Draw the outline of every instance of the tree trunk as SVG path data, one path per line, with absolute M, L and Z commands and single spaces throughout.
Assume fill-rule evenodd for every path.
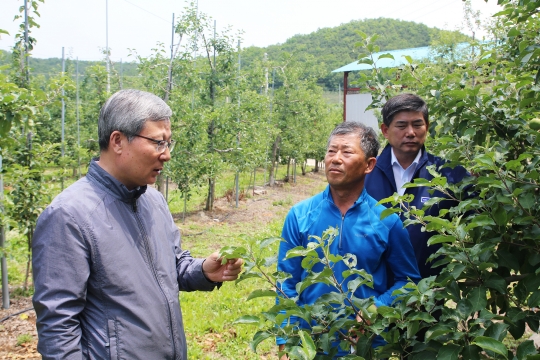
M 286 175 L 284 180 L 285 182 L 289 182 L 290 176 L 290 171 L 291 157 L 289 157 L 287 162 L 287 166 Z
M 319 173 L 319 164 L 318 160 L 315 160 L 315 166 L 313 172 L 317 173 L 318 171 Z
M 276 161 L 278 145 L 280 140 L 280 139 L 279 135 L 275 140 L 272 146 L 272 150 L 271 163 L 269 175 L 269 186 L 274 186 L 275 184 L 275 180 L 274 165 Z
M 306 172 L 307 160 L 303 162 L 302 161 L 301 167 L 301 171 L 303 176 L 307 175 L 306 174 Z
M 32 246 L 33 230 L 33 226 L 30 226 L 28 230 L 27 237 L 28 250 L 27 261 L 26 271 L 25 275 L 25 279 L 23 288 L 24 292 L 28 291 L 28 282 L 31 270 L 31 252 Z
M 208 188 L 208 192 L 205 210 L 208 211 L 212 211 L 213 209 L 214 196 L 215 188 L 215 179 L 209 179 L 209 184 L 208 182 L 209 187 Z
M 158 175 L 156 182 L 156 187 L 159 192 L 165 197 L 165 178 L 162 174 Z

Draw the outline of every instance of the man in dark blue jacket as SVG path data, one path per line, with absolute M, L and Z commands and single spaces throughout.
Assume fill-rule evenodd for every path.
M 377 159 L 376 165 L 372 172 L 366 175 L 365 182 L 365 188 L 372 197 L 379 200 L 392 196 L 394 193 L 414 195 L 414 200 L 407 206 L 422 209 L 424 203 L 433 197 L 447 197 L 439 191 L 430 194 L 427 187 L 403 188 L 404 184 L 412 182 L 416 179 L 421 178 L 429 180 L 434 178 L 426 168 L 431 165 L 435 165 L 438 172 L 447 179 L 448 183 L 458 183 L 467 175 L 467 171 L 460 165 L 454 168 L 442 167 L 444 160 L 427 152 L 424 143 L 427 136 L 429 125 L 428 108 L 424 100 L 414 94 L 400 94 L 388 100 L 382 109 L 383 123 L 381 127 L 382 133 L 389 142 Z M 412 224 L 407 227 L 422 278 L 438 274 L 441 268 L 432 268 L 432 263 L 427 259 L 439 249 L 440 245 L 428 246 L 428 240 L 435 233 L 431 232 L 421 232 L 421 224 Z M 424 214 L 438 217 L 441 209 L 447 209 L 456 205 L 455 201 L 448 199 L 430 207 Z

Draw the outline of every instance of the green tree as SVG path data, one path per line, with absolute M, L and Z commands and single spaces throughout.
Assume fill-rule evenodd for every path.
M 425 279 L 404 289 L 394 307 L 382 307 L 370 312 L 370 300 L 361 301 L 345 295 L 347 290 L 332 282 L 332 262 L 353 260 L 325 253 L 325 244 L 337 235 L 331 229 L 306 249 L 295 249 L 286 256 L 304 256 L 303 266 L 309 275 L 296 288 L 301 289 L 315 282 L 327 283 L 336 289 L 310 307 L 298 308 L 293 301 L 285 301 L 258 316 L 245 316 L 238 322 L 259 325 L 252 344 L 254 348 L 263 340 L 279 335 L 289 338 L 286 351 L 292 359 L 315 358 L 316 352 L 332 352 L 328 339 L 341 339 L 344 348 L 353 347 L 357 353 L 347 358 L 378 358 L 410 356 L 419 359 L 531 359 L 538 356 L 538 351 L 524 335 L 527 327 L 536 333 L 539 329 L 540 317 L 533 309 L 540 305 L 540 173 L 540 133 L 529 126 L 529 121 L 539 115 L 540 52 L 537 41 L 540 25 L 537 15 L 540 1 L 500 0 L 505 9 L 498 13 L 505 27 L 497 29 L 499 42 L 471 43 L 478 50 L 455 57 L 459 64 L 454 71 L 442 71 L 451 63 L 435 61 L 416 63 L 409 58 L 409 65 L 396 69 L 379 69 L 368 55 L 379 50 L 375 37 L 360 33 L 368 57 L 360 61 L 374 64 L 374 71 L 363 74 L 362 78 L 373 91 L 374 107 L 380 107 L 389 97 L 404 91 L 413 91 L 427 100 L 430 110 L 432 140 L 429 145 L 432 152 L 448 160 L 448 166 L 463 165 L 475 175 L 456 185 L 451 185 L 433 169 L 434 179 L 430 181 L 419 179 L 407 187 L 426 186 L 455 198 L 460 204 L 437 217 L 424 216 L 424 209 L 409 207 L 410 195 L 395 195 L 380 202 L 392 205 L 385 213 L 406 212 L 406 225 L 420 223 L 428 231 L 438 232 L 429 242 L 444 245 L 431 259 L 444 267 L 439 276 Z M 255 242 L 249 249 L 225 249 L 224 254 L 232 253 L 245 257 L 247 264 L 245 279 L 255 277 L 269 280 L 269 287 L 255 292 L 250 297 L 275 296 L 276 283 L 287 276 L 264 267 L 274 262 L 257 254 L 273 239 Z M 312 328 L 301 330 L 293 325 L 281 328 L 277 325 L 293 315 L 317 323 Z M 372 352 L 370 344 L 377 333 L 389 344 Z M 321 261 L 326 267 L 322 273 L 311 273 L 312 265 Z M 474 197 L 463 200 L 455 194 L 462 194 L 467 188 L 476 192 Z M 369 274 L 358 273 L 358 284 L 369 284 Z M 426 330 L 424 342 L 415 337 L 420 329 Z M 362 324 L 350 319 L 354 314 L 363 317 Z M 433 198 L 423 206 L 428 207 L 443 199 Z M 515 347 L 504 340 L 508 337 L 515 339 Z M 441 310 L 442 315 L 437 322 L 433 314 Z M 356 331 L 356 337 L 349 336 L 349 330 Z M 322 249 L 322 258 L 314 249 Z M 318 355 L 322 359 L 331 357 Z

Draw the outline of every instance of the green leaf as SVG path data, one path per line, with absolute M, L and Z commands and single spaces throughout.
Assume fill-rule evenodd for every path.
M 470 302 L 472 307 L 472 311 L 476 312 L 486 308 L 487 302 L 487 290 L 484 286 L 480 286 L 475 288 L 467 295 L 467 298 Z
M 394 60 L 394 56 L 392 54 L 388 53 L 384 54 L 380 54 L 382 55 L 378 56 L 378 59 L 382 59 L 387 58 Z
M 491 338 L 483 336 L 477 336 L 472 343 L 486 350 L 494 352 L 502 356 L 507 359 L 508 350 L 505 345 L 501 342 Z
M 528 306 L 531 308 L 540 307 L 540 290 L 537 290 L 531 294 L 528 300 Z
M 250 342 L 250 346 L 253 351 L 256 352 L 256 349 L 259 344 L 263 341 L 271 337 L 272 337 L 276 336 L 270 332 L 266 331 L 258 331 L 254 336 L 252 341 Z
M 522 33 L 515 27 L 514 27 L 510 29 L 507 34 L 508 37 L 514 37 L 519 35 Z
M 527 209 L 531 209 L 534 205 L 536 201 L 535 198 L 535 197 L 528 193 L 526 193 L 519 196 L 519 202 L 523 208 Z
M 504 267 L 515 270 L 519 270 L 520 266 L 518 259 L 515 255 L 508 251 L 508 249 L 499 249 L 497 252 L 497 257 L 499 258 L 498 263 L 499 267 Z
M 456 308 L 461 317 L 461 319 L 467 319 L 469 316 L 473 311 L 473 306 L 469 300 L 467 299 L 463 299 L 458 302 L 458 303 Z
M 489 273 L 488 277 L 483 284 L 489 288 L 497 290 L 499 293 L 504 294 L 506 293 L 507 284 L 504 278 L 495 273 Z
M 380 219 L 382 220 L 391 215 L 395 213 L 399 213 L 401 210 L 402 209 L 392 208 L 387 208 L 381 212 Z
M 296 257 L 303 257 L 307 255 L 311 252 L 313 252 L 313 248 L 306 248 L 302 246 L 299 246 L 289 250 L 286 254 L 285 259 L 288 259 Z
M 261 241 L 258 245 L 261 250 L 264 249 L 268 248 L 269 246 L 275 242 L 280 241 L 285 241 L 280 237 L 270 237 L 272 238 L 267 238 Z
M 530 355 L 537 354 L 537 351 L 533 341 L 531 340 L 526 340 L 518 346 L 516 353 L 516 356 L 518 360 L 525 360 L 527 359 L 527 355 Z
M 247 250 L 246 249 L 242 247 L 230 246 L 224 246 L 218 253 L 218 257 L 222 259 L 221 263 L 223 264 L 227 263 L 227 260 L 232 259 L 242 258 L 247 254 Z
M 258 324 L 260 321 L 259 317 L 255 316 L 247 315 L 245 315 L 237 319 L 232 323 L 234 324 Z
M 432 245 L 442 243 L 453 243 L 456 241 L 456 237 L 451 235 L 435 235 L 428 239 L 428 245 Z
M 496 224 L 500 226 L 506 226 L 507 222 L 507 212 L 504 208 L 503 206 L 497 206 L 493 212 L 492 213 L 494 219 Z
M 277 293 L 273 290 L 262 290 L 258 289 L 250 293 L 247 299 L 248 300 L 261 297 L 276 297 Z
M 462 357 L 463 359 L 472 360 L 480 360 L 480 353 L 482 349 L 475 345 L 469 345 L 464 347 L 462 353 Z
M 465 228 L 466 231 L 478 227 L 483 227 L 491 225 L 495 225 L 495 224 L 492 218 L 487 215 L 481 215 L 474 217 L 472 220 Z
M 314 359 L 316 355 L 316 347 L 314 342 L 309 333 L 301 329 L 298 333 L 301 339 L 301 345 L 303 350 L 307 357 L 307 359 Z
M 416 312 L 412 314 L 407 318 L 411 321 L 423 321 L 429 323 L 431 323 L 436 322 L 436 321 L 433 316 L 426 312 Z
M 505 338 L 507 329 L 508 329 L 508 325 L 503 323 L 497 322 L 495 322 L 490 325 L 486 330 L 484 334 L 486 336 L 492 338 L 496 340 L 501 341 Z
M 453 328 L 446 324 L 438 323 L 433 326 L 427 329 L 426 334 L 426 340 L 433 340 L 440 336 L 445 335 L 446 335 L 450 332 L 453 331 Z
M 438 360 L 456 360 L 459 358 L 460 350 L 461 352 L 461 347 L 453 344 L 449 344 L 441 347 L 438 352 L 437 359 Z

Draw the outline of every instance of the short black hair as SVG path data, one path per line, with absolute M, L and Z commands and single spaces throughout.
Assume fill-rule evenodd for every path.
M 393 97 L 389 99 L 383 107 L 381 112 L 383 117 L 383 122 L 386 126 L 390 126 L 396 113 L 403 111 L 408 111 L 421 112 L 427 125 L 429 122 L 429 114 L 427 105 L 425 101 L 417 95 L 408 93 L 404 93 Z

